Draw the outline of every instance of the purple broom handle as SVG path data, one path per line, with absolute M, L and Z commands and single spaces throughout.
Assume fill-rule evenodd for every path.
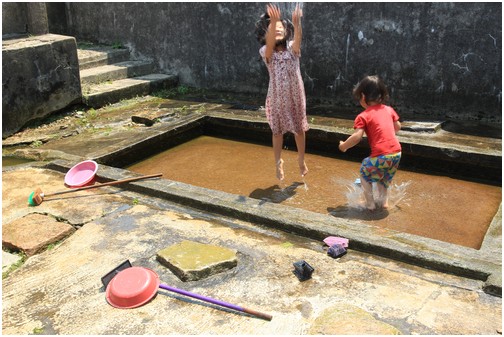
M 218 300 L 214 299 L 201 295 L 193 293 L 180 289 L 163 284 L 160 284 L 159 287 L 163 289 L 191 297 L 204 301 L 235 310 L 247 313 L 269 321 L 271 321 L 272 317 L 271 315 L 266 314 L 242 307 L 233 304 Z

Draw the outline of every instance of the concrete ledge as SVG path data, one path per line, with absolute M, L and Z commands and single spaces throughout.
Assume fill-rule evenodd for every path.
M 251 198 L 203 188 L 164 179 L 152 181 L 142 181 L 122 185 L 121 188 L 170 201 L 209 212 L 239 219 L 321 241 L 328 236 L 338 236 L 350 239 L 349 248 L 435 270 L 489 282 L 484 289 L 493 294 L 498 293 L 501 288 L 493 275 L 502 274 L 502 261 L 500 255 L 494 255 L 498 247 L 493 247 L 491 242 L 478 250 L 404 233 L 388 230 L 380 231 L 380 234 L 374 234 L 371 227 L 358 221 L 335 218 L 331 216 L 302 210 L 287 206 L 265 202 Z M 122 179 L 136 175 L 126 170 L 100 165 L 100 178 L 106 181 Z M 65 172 L 72 167 L 72 163 L 60 160 L 48 163 L 47 168 Z M 496 224 L 502 217 L 501 207 L 496 216 Z
M 81 100 L 81 90 L 75 38 L 73 37 L 49 34 L 22 39 L 4 41 L 2 47 L 2 64 L 3 68 L 2 91 L 2 116 L 3 120 L 2 131 L 2 137 L 5 138 L 20 130 L 28 122 L 46 116 Z
M 442 126 L 443 122 L 422 122 L 404 121 L 401 126 L 401 130 L 405 131 L 416 132 L 423 132 L 434 133 L 440 130 Z

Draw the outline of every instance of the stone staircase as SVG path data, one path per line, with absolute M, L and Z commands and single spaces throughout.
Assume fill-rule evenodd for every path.
M 129 50 L 124 48 L 116 49 L 112 47 L 100 46 L 83 49 L 77 49 L 78 55 L 81 85 L 82 89 L 82 102 L 88 106 L 95 108 L 99 108 L 109 104 L 115 103 L 121 100 L 147 95 L 159 90 L 171 88 L 177 86 L 178 82 L 178 76 L 171 74 L 152 73 L 154 66 L 151 61 L 139 60 L 131 60 Z

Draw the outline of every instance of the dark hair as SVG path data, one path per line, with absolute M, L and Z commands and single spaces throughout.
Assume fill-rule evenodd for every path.
M 366 103 L 371 102 L 378 102 L 382 103 L 388 100 L 389 96 L 388 91 L 383 81 L 378 76 L 374 75 L 375 76 L 367 76 L 362 79 L 353 90 L 352 94 L 356 100 L 360 100 L 363 93 L 365 96 Z
M 266 40 L 265 39 L 269 24 L 270 24 L 270 16 L 266 13 L 261 16 L 261 18 L 255 23 L 255 32 L 257 40 L 262 46 L 266 44 Z M 292 38 L 294 28 L 292 23 L 287 19 L 280 20 L 285 28 L 285 40 L 288 41 Z

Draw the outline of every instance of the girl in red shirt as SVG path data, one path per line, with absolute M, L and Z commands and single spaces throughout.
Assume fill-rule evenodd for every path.
M 367 209 L 373 210 L 377 207 L 388 208 L 388 188 L 397 170 L 401 156 L 401 146 L 396 136 L 401 127 L 398 114 L 392 107 L 383 104 L 389 97 L 386 86 L 378 76 L 367 76 L 360 82 L 353 91 L 353 95 L 365 110 L 358 115 L 354 122 L 355 132 L 345 141 L 340 141 L 339 148 L 343 153 L 360 142 L 364 134 L 366 134 L 371 150 L 370 156 L 364 159 L 360 168 L 361 182 L 364 192 Z M 377 183 L 379 200 L 375 203 L 372 187 L 373 182 Z

